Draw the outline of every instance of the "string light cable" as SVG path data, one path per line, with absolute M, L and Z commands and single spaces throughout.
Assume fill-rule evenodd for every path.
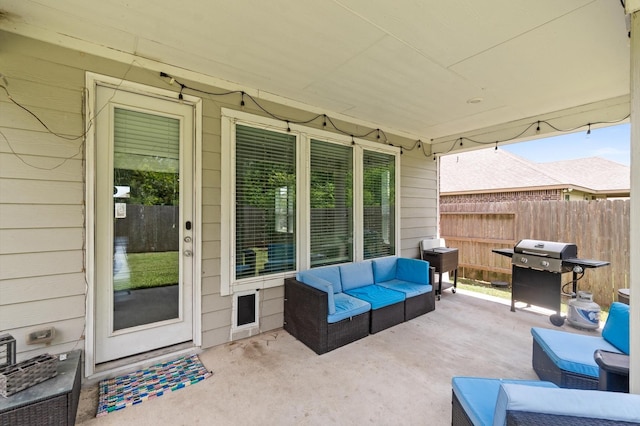
M 322 127 L 326 128 L 328 124 L 337 132 L 350 137 L 364 139 L 376 133 L 376 139 L 380 140 L 384 135 L 384 144 L 400 148 L 401 152 L 412 151 L 416 148 L 420 149 L 425 157 L 448 154 L 452 151 L 458 143 L 462 147 L 465 140 L 478 145 L 496 145 L 496 150 L 499 144 L 515 140 L 526 134 L 535 125 L 535 133 L 539 134 L 541 124 L 545 124 L 555 131 L 566 133 L 575 131 L 588 126 L 590 131 L 591 125 L 604 124 L 615 124 L 623 121 L 630 117 L 629 114 L 620 120 L 592 122 L 568 129 L 560 128 L 545 120 L 537 120 L 526 126 L 523 130 L 511 137 L 500 140 L 483 141 L 467 137 L 459 137 L 452 141 L 452 145 L 447 150 L 439 152 L 433 151 L 431 145 L 428 152 L 425 148 L 425 143 L 420 139 L 416 140 L 411 146 L 407 147 L 401 144 L 390 142 L 384 130 L 377 128 L 361 134 L 355 134 L 340 128 L 328 114 L 317 114 L 305 120 L 295 120 L 275 114 L 262 105 L 255 97 L 241 90 L 233 90 L 222 92 L 213 92 L 191 87 L 179 81 L 174 77 L 164 72 L 160 72 L 160 77 L 169 79 L 169 84 L 177 84 L 181 87 L 179 97 L 185 89 L 210 96 L 225 96 L 237 94 L 241 95 L 241 106 L 245 107 L 245 95 L 257 107 L 269 117 L 286 123 L 289 131 L 289 124 L 309 124 L 323 117 Z
M 0 73 L 1 87 L 10 101 L 36 119 L 45 130 L 56 137 L 64 140 L 71 141 L 82 140 L 74 154 L 70 156 L 62 158 L 58 164 L 50 167 L 43 167 L 32 164 L 25 160 L 22 155 L 16 152 L 6 135 L 0 130 L 0 134 L 8 146 L 11 153 L 27 166 L 40 170 L 45 170 L 49 171 L 54 170 L 62 166 L 68 161 L 80 155 L 84 146 L 86 136 L 91 130 L 95 121 L 122 85 L 130 71 L 137 62 L 134 60 L 129 65 L 123 76 L 120 80 L 117 86 L 114 87 L 114 92 L 110 98 L 95 115 L 85 122 L 85 116 L 82 114 L 84 132 L 77 136 L 71 135 L 67 135 L 53 131 L 37 114 L 16 100 L 8 90 L 9 85 L 6 77 Z M 83 97 L 83 111 L 84 109 L 84 104 L 86 97 Z

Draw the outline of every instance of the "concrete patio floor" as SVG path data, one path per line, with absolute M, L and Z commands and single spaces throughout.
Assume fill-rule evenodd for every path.
M 249 424 L 272 425 L 355 425 L 370 424 L 393 425 L 451 425 L 451 377 L 456 376 L 474 376 L 531 379 L 538 379 L 531 365 L 532 340 L 529 329 L 533 326 L 553 328 L 547 315 L 523 310 L 511 312 L 508 305 L 485 300 L 460 290 L 456 295 L 446 290 L 435 311 L 320 356 L 313 352 L 282 329 L 202 351 L 199 358 L 214 375 L 203 382 L 103 417 L 95 418 L 98 394 L 96 385 L 83 388 L 76 424 L 89 425 L 134 424 L 139 425 L 244 425 Z M 579 332 L 566 324 L 561 328 L 574 332 Z

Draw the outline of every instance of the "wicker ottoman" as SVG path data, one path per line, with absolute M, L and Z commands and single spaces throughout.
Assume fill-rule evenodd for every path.
M 80 357 L 81 351 L 77 350 L 68 353 L 66 360 L 57 362 L 57 376 L 16 393 L 10 397 L 4 398 L 0 397 L 0 425 L 74 425 L 79 399 L 81 378 Z

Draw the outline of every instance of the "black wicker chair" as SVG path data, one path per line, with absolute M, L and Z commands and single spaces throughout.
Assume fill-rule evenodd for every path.
M 506 426 L 546 426 L 550 425 L 559 426 L 573 426 L 578 425 L 583 426 L 597 426 L 601 425 L 610 426 L 628 426 L 638 423 L 633 423 L 620 421 L 581 417 L 556 415 L 550 414 L 519 411 L 507 411 L 506 422 Z M 452 426 L 474 426 L 474 425 L 462 406 L 454 392 L 452 402 Z
M 370 311 L 335 323 L 327 323 L 328 303 L 327 293 L 300 282 L 293 278 L 286 278 L 285 282 L 284 329 L 318 354 L 322 354 L 367 336 L 370 329 Z
M 555 387 L 550 383 L 526 381 L 459 377 L 452 380 L 452 426 L 488 426 L 504 419 L 506 425 L 627 425 L 640 423 L 640 396 L 600 391 L 586 391 L 582 389 L 563 389 Z M 505 387 L 506 396 L 497 397 L 500 392 L 495 386 L 499 384 Z M 549 399 L 553 400 L 553 407 L 549 406 Z M 518 385 L 515 389 L 507 386 Z
M 599 378 L 584 375 L 560 369 L 543 349 L 535 339 L 533 340 L 532 363 L 533 368 L 540 380 L 549 381 L 563 388 L 584 389 L 589 389 L 594 390 L 598 389 L 599 382 Z

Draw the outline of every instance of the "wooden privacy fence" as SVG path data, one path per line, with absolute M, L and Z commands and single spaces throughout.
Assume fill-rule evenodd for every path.
M 572 243 L 577 245 L 579 258 L 602 260 L 611 262 L 610 266 L 594 269 L 587 269 L 583 277 L 578 283 L 578 289 L 592 292 L 597 303 L 607 306 L 617 299 L 617 290 L 629 287 L 629 248 L 630 200 L 595 200 L 591 201 L 518 201 L 493 203 L 444 204 L 440 206 L 440 223 L 441 235 L 446 241 L 447 246 L 459 248 L 459 275 L 468 278 L 489 281 L 497 280 L 511 282 L 511 259 L 491 252 L 496 248 L 513 248 L 520 239 L 531 239 Z M 572 276 L 570 272 L 563 275 L 563 284 L 571 281 Z

